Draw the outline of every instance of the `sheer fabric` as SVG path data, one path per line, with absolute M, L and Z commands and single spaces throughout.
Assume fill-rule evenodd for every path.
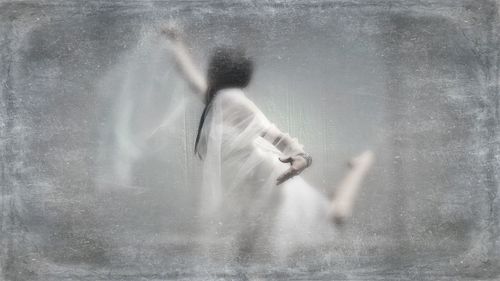
M 280 156 L 293 155 L 303 151 L 302 145 L 286 134 L 282 134 L 246 96 L 241 89 L 225 89 L 218 92 L 211 104 L 201 133 L 199 149 L 204 157 L 203 172 L 202 215 L 206 224 L 205 228 L 214 240 L 220 241 L 209 250 L 215 255 L 230 257 L 239 257 L 247 255 L 272 256 L 286 257 L 289 253 L 298 247 L 321 241 L 325 235 L 329 236 L 332 229 L 327 222 L 327 211 L 329 203 L 323 195 L 298 176 L 277 187 L 275 179 L 290 166 L 279 161 Z M 273 143 L 277 139 L 284 143 Z M 286 137 L 276 138 L 281 135 Z

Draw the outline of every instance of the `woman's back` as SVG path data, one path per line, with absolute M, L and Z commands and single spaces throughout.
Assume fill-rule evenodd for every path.
M 285 182 L 283 186 L 276 186 L 276 178 L 290 166 L 277 160 L 283 154 L 273 144 L 261 137 L 270 126 L 274 126 L 245 94 L 241 89 L 232 88 L 219 91 L 214 99 L 207 117 L 204 130 L 202 132 L 202 142 L 206 147 L 204 162 L 203 188 L 206 207 L 203 211 L 209 218 L 212 233 L 216 233 L 223 246 L 216 245 L 221 250 L 232 252 L 236 256 L 242 256 L 241 247 L 253 255 L 270 255 L 269 250 L 274 248 L 278 253 L 283 254 L 283 246 L 280 242 L 287 236 L 287 248 L 295 244 L 301 244 L 313 236 L 296 231 L 293 226 L 313 224 L 325 226 L 325 220 L 316 220 L 316 214 L 326 214 L 327 200 L 316 190 L 299 177 Z
M 179 68 L 194 91 L 206 105 L 200 119 L 195 146 L 195 150 L 203 160 L 203 174 L 201 216 L 207 234 L 215 244 L 210 250 L 211 256 L 219 256 L 225 259 L 232 257 L 258 256 L 283 258 L 299 247 L 307 247 L 312 244 L 324 242 L 332 237 L 328 214 L 332 206 L 338 206 L 337 202 L 345 203 L 341 214 L 348 214 L 355 193 L 371 162 L 370 153 L 360 161 L 362 165 L 354 165 L 340 188 L 338 199 L 332 203 L 298 175 L 312 163 L 312 157 L 306 153 L 297 140 L 282 132 L 268 120 L 255 104 L 248 99 L 242 91 L 250 82 L 253 70 L 253 63 L 241 49 L 227 48 L 219 48 L 215 50 L 209 64 L 206 80 L 193 64 L 186 48 L 175 33 L 168 29 L 163 32 L 174 42 L 174 50 Z

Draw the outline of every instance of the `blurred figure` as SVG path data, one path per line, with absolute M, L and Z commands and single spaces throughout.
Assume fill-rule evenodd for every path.
M 208 249 L 212 254 L 226 257 L 231 256 L 241 260 L 257 256 L 261 259 L 267 257 L 284 258 L 298 247 L 318 243 L 326 237 L 330 237 L 334 228 L 330 222 L 342 223 L 351 213 L 353 202 L 360 185 L 373 160 L 373 155 L 369 150 L 352 161 L 350 171 L 340 186 L 334 199 L 329 200 L 298 175 L 312 164 L 312 158 L 298 141 L 277 128 L 246 95 L 243 89 L 251 82 L 254 64 L 242 48 L 222 47 L 215 49 L 209 62 L 206 79 L 196 67 L 178 31 L 173 28 L 164 28 L 161 33 L 169 40 L 179 70 L 194 92 L 205 105 L 199 123 L 194 151 L 203 161 L 202 211 L 204 227 L 217 243 Z

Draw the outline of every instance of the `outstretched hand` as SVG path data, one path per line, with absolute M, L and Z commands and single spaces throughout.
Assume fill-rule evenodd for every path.
M 181 32 L 179 28 L 173 25 L 168 25 L 166 26 L 161 28 L 160 33 L 168 39 L 174 41 L 179 41 L 181 37 Z
M 296 156 L 292 156 L 283 158 L 280 157 L 279 160 L 284 163 L 290 163 L 290 168 L 277 178 L 277 180 L 276 184 L 279 185 L 295 176 L 299 175 L 302 171 L 308 167 L 308 162 L 303 156 L 299 155 L 294 155 Z

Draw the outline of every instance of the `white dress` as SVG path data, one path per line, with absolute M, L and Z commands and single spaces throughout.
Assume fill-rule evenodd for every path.
M 290 166 L 279 161 L 278 157 L 285 155 L 292 155 L 302 151 L 302 146 L 294 139 L 291 144 L 280 151 L 270 141 L 263 137 L 267 132 L 279 131 L 246 96 L 241 89 L 232 88 L 219 91 L 210 106 L 200 138 L 199 150 L 204 157 L 202 193 L 202 214 L 205 229 L 211 241 L 217 241 L 208 249 L 211 255 L 232 259 L 247 256 L 262 258 L 266 257 L 283 259 L 299 248 L 319 243 L 323 239 L 332 235 L 332 227 L 327 220 L 328 200 L 301 177 L 297 176 L 278 186 L 275 179 Z

